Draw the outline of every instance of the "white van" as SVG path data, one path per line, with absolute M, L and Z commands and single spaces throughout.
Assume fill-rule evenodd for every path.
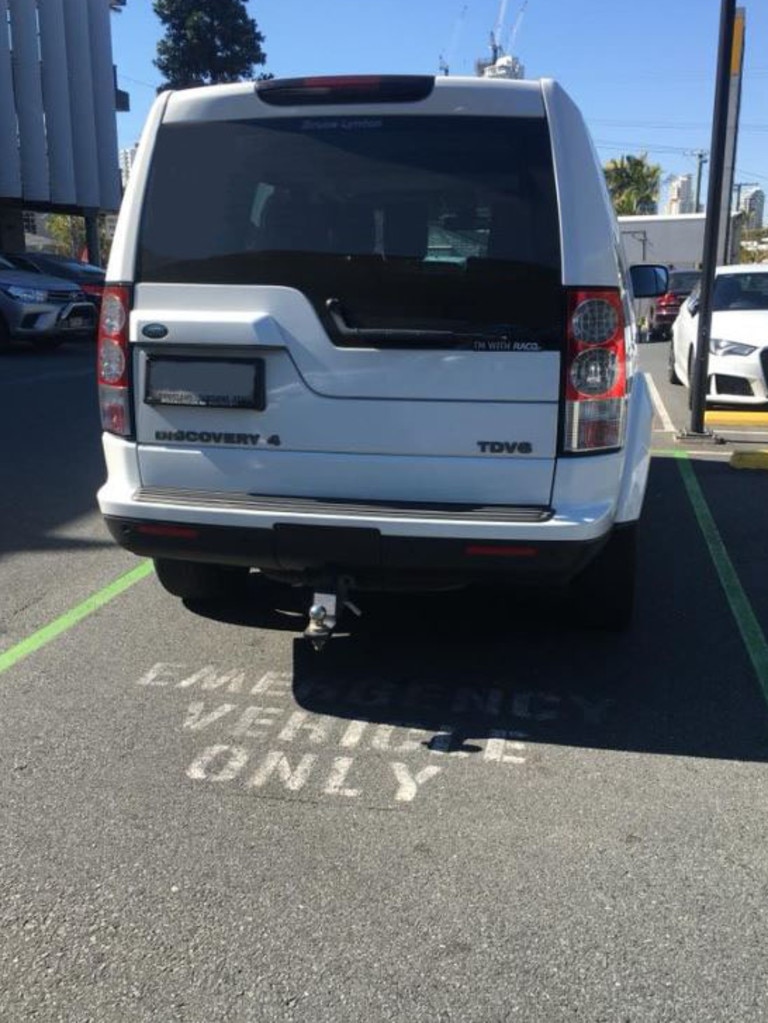
M 184 599 L 230 597 L 244 587 L 251 570 L 315 590 L 309 633 L 321 644 L 342 605 L 357 588 L 452 586 L 488 578 L 573 585 L 574 599 L 596 625 L 624 627 L 632 610 L 636 533 L 649 465 L 651 405 L 643 376 L 637 373 L 633 290 L 601 168 L 578 109 L 555 82 L 422 77 L 362 76 L 243 83 L 162 94 L 149 115 L 117 226 L 102 307 L 99 350 L 99 390 L 108 478 L 97 497 L 113 537 L 126 549 L 152 558 L 164 588 Z M 641 267 L 635 277 L 634 297 L 660 295 L 667 284 L 663 267 Z

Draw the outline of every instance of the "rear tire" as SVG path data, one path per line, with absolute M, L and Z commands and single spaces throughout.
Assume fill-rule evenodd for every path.
M 154 563 L 155 572 L 160 583 L 167 592 L 184 600 L 219 601 L 239 599 L 245 595 L 249 572 L 247 567 L 221 565 L 163 558 L 155 558 Z
M 600 553 L 571 584 L 571 592 L 575 611 L 581 625 L 588 628 L 610 631 L 625 631 L 631 624 L 634 609 L 635 591 L 637 536 L 637 522 L 617 527 Z

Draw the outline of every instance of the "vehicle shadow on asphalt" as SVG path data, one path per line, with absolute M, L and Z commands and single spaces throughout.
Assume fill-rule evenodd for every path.
M 421 728 L 472 753 L 474 740 L 502 734 L 525 741 L 684 756 L 768 760 L 768 711 L 685 492 L 677 465 L 670 460 L 654 460 L 641 532 L 637 611 L 633 628 L 623 636 L 575 627 L 567 596 L 484 589 L 437 594 L 364 595 L 354 598 L 363 611 L 362 619 L 344 618 L 343 628 L 318 655 L 303 638 L 295 638 L 293 649 L 293 690 L 298 705 L 313 713 L 377 723 Z M 209 616 L 250 627 L 303 630 L 307 605 L 293 593 L 280 610 L 220 609 Z M 594 606 L 594 619 L 598 624 L 601 608 Z

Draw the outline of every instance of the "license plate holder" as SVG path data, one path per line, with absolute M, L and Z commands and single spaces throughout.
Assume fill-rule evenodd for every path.
M 263 411 L 265 407 L 265 364 L 263 359 L 217 358 L 205 358 L 194 356 L 147 356 L 144 402 L 151 406 L 165 406 L 228 409 L 245 409 Z

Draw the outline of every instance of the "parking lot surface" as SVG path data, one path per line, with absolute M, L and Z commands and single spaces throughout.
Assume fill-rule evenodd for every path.
M 638 605 L 634 628 L 621 637 L 572 627 L 567 601 L 550 595 L 483 590 L 449 594 L 360 597 L 362 613 L 318 657 L 302 638 L 307 596 L 272 587 L 266 600 L 216 610 L 184 605 L 165 594 L 147 569 L 109 590 L 139 563 L 112 545 L 94 507 L 102 469 L 90 348 L 71 346 L 44 358 L 23 354 L 2 360 L 5 491 L 0 569 L 0 1019 L 70 1021 L 455 1020 L 494 1023 L 511 1020 L 710 1021 L 768 1019 L 768 988 L 764 979 L 768 830 L 761 810 L 768 794 L 768 667 L 763 629 L 768 617 L 763 509 L 768 502 L 768 473 L 735 471 L 727 462 L 733 444 L 698 446 L 677 441 L 664 419 L 683 425 L 679 393 L 664 384 L 662 346 L 647 345 L 642 358 L 659 391 L 655 448 L 642 528 Z

